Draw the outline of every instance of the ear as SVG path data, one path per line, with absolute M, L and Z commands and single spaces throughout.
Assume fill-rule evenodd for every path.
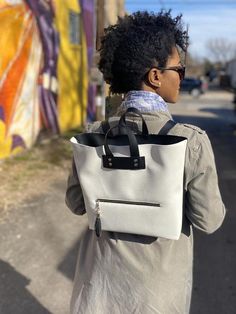
M 161 82 L 160 77 L 161 79 L 161 74 L 159 70 L 155 68 L 153 68 L 149 71 L 148 76 L 148 83 L 154 88 L 159 88 L 161 86 Z

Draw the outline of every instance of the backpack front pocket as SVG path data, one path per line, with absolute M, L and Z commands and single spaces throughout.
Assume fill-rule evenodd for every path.
M 138 234 L 145 235 L 155 236 L 156 234 L 155 229 L 153 233 L 153 226 L 155 225 L 155 221 L 159 220 L 160 212 L 163 209 L 159 203 L 155 203 L 139 201 L 117 200 L 101 199 L 97 199 L 96 204 L 96 218 L 94 228 L 96 232 L 97 236 L 100 236 L 102 230 L 118 232 Z

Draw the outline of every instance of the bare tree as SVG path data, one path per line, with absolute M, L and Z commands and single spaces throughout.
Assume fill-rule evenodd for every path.
M 223 38 L 213 38 L 215 39 L 211 39 L 206 43 L 206 47 L 214 59 L 214 61 L 222 63 L 224 65 L 230 60 L 236 57 L 236 42 L 228 40 L 229 39 Z

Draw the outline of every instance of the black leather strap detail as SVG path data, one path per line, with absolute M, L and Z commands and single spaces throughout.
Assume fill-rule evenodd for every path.
M 145 169 L 145 157 L 139 155 L 139 150 L 138 141 L 136 136 L 128 125 L 127 126 L 126 115 L 131 113 L 139 116 L 142 120 L 142 133 L 141 137 L 148 139 L 149 135 L 147 125 L 140 111 L 135 108 L 131 107 L 126 110 L 126 111 L 120 118 L 118 125 L 111 127 L 108 120 L 102 121 L 101 124 L 102 129 L 105 136 L 104 141 L 104 145 L 105 155 L 102 155 L 103 167 L 113 169 L 133 169 L 131 170 Z M 114 141 L 119 136 L 115 136 L 112 132 L 114 128 L 119 128 L 119 134 L 125 134 L 128 138 L 128 143 L 130 150 L 130 157 L 118 157 L 114 156 L 109 147 L 108 141 L 109 137 L 113 137 Z M 169 120 L 161 129 L 157 135 L 166 135 L 172 127 L 176 125 L 175 121 Z
M 112 156 L 102 155 L 103 163 L 103 167 L 113 169 L 123 169 L 136 170 L 145 169 L 145 157 L 118 157 Z

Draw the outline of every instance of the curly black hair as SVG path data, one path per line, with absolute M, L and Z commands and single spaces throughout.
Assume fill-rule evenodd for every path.
M 188 44 L 188 36 L 187 32 L 183 30 L 183 25 L 181 20 L 182 14 L 172 19 L 171 11 L 162 11 L 158 13 L 138 12 L 128 15 L 123 18 L 119 18 L 117 24 L 107 27 L 101 41 L 99 68 L 103 75 L 105 80 L 110 86 L 111 93 L 126 93 L 131 90 L 140 90 L 145 75 L 150 68 L 155 66 L 165 67 L 168 58 L 171 54 L 174 46 L 178 46 L 185 52 Z

